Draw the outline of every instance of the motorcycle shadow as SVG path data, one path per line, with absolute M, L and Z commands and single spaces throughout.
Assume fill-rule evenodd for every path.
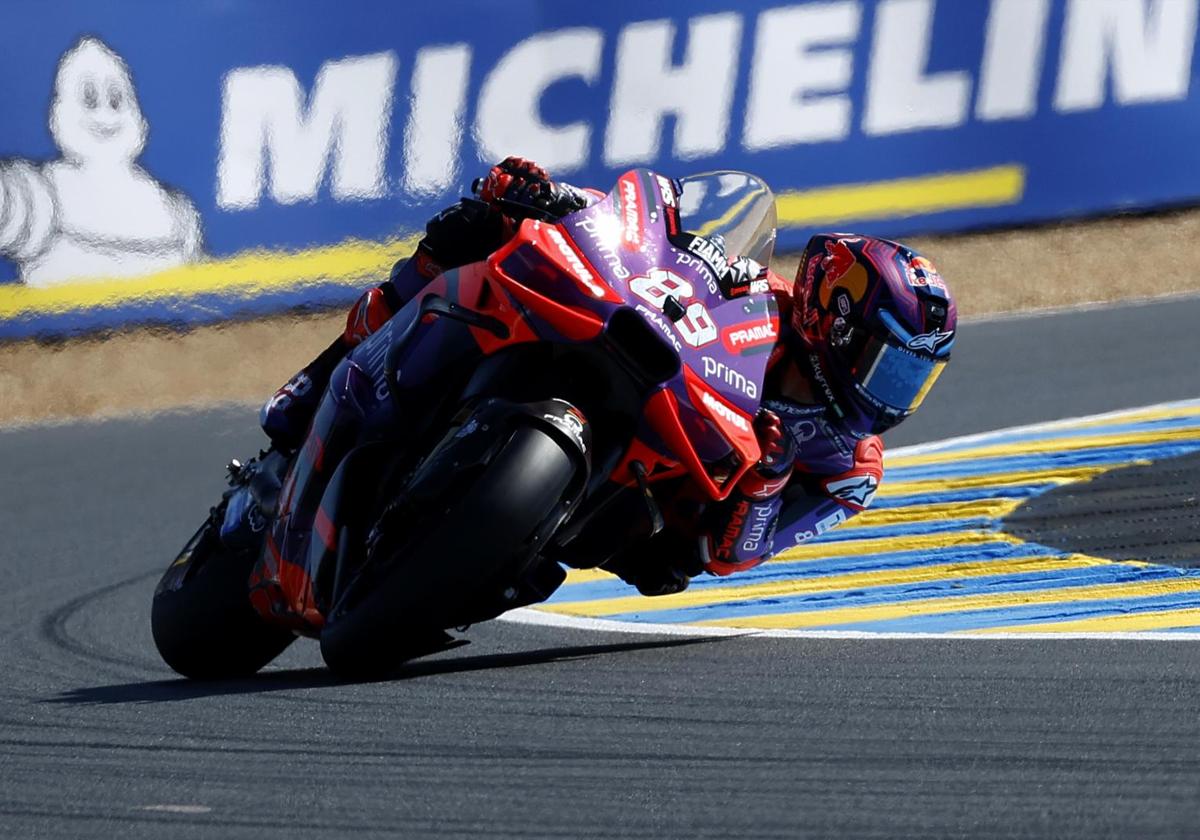
M 287 669 L 263 672 L 252 677 L 226 680 L 200 681 L 182 678 L 75 688 L 63 692 L 40 702 L 57 705 L 99 705 L 163 703 L 233 695 L 262 694 L 279 691 L 405 681 L 419 678 L 585 660 L 600 656 L 654 649 L 664 649 L 722 642 L 738 637 L 710 636 L 592 645 L 578 645 L 505 653 L 410 661 L 392 672 L 366 679 L 346 680 L 321 667 Z

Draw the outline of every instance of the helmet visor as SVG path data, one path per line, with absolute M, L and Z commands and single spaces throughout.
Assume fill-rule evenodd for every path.
M 860 388 L 871 400 L 896 411 L 910 412 L 918 408 L 946 366 L 947 360 L 936 360 L 921 356 L 907 349 L 872 336 L 867 342 L 853 370 Z

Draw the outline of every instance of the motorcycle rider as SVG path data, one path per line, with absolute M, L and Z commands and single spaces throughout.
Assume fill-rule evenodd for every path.
M 725 576 L 755 567 L 778 550 L 827 531 L 868 507 L 883 476 L 881 434 L 915 411 L 946 364 L 955 335 L 956 308 L 947 286 L 929 261 L 900 244 L 865 236 L 822 234 L 810 239 L 793 284 L 747 258 L 733 260 L 722 285 L 730 297 L 767 284 L 780 308 L 780 334 L 771 352 L 761 408 L 753 424 L 763 455 L 725 501 L 698 512 L 692 533 L 664 532 L 629 548 L 603 565 L 648 596 L 679 592 L 700 572 Z M 396 265 L 389 280 L 365 292 L 349 311 L 345 329 L 326 350 L 287 382 L 262 408 L 261 423 L 276 448 L 289 452 L 301 447 L 337 364 L 444 270 L 484 259 L 511 237 L 525 209 L 554 219 L 585 207 L 600 196 L 551 179 L 545 170 L 525 158 L 509 157 L 473 185 L 478 201 L 466 199 L 431 218 L 414 256 Z M 222 532 L 223 538 L 239 531 L 239 522 L 254 511 L 231 503 Z

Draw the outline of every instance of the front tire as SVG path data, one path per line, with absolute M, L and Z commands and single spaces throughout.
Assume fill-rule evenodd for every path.
M 330 614 L 321 636 L 321 653 L 330 670 L 344 676 L 368 676 L 385 672 L 429 649 L 430 640 L 442 637 L 441 630 L 456 623 L 454 609 L 481 591 L 515 576 L 537 547 L 532 544 L 571 488 L 578 466 L 557 440 L 540 429 L 521 425 L 469 488 L 443 503 L 445 512 L 429 525 L 425 535 L 404 541 L 410 548 L 347 609 L 344 597 Z
M 193 537 L 160 581 L 152 602 L 151 624 L 154 641 L 163 660 L 179 674 L 194 679 L 224 679 L 251 676 L 277 656 L 296 639 L 290 631 L 268 624 L 253 608 L 249 599 L 248 579 L 255 559 L 252 551 L 230 553 L 220 544 L 215 523 L 209 520 Z

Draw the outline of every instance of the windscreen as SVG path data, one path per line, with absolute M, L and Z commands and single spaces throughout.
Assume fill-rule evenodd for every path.
M 724 240 L 726 254 L 730 257 L 747 256 L 764 265 L 770 264 L 776 237 L 776 212 L 774 195 L 765 182 L 751 174 L 737 171 L 718 171 L 698 174 L 683 179 L 680 201 L 681 226 L 686 232 L 706 236 L 720 235 Z

